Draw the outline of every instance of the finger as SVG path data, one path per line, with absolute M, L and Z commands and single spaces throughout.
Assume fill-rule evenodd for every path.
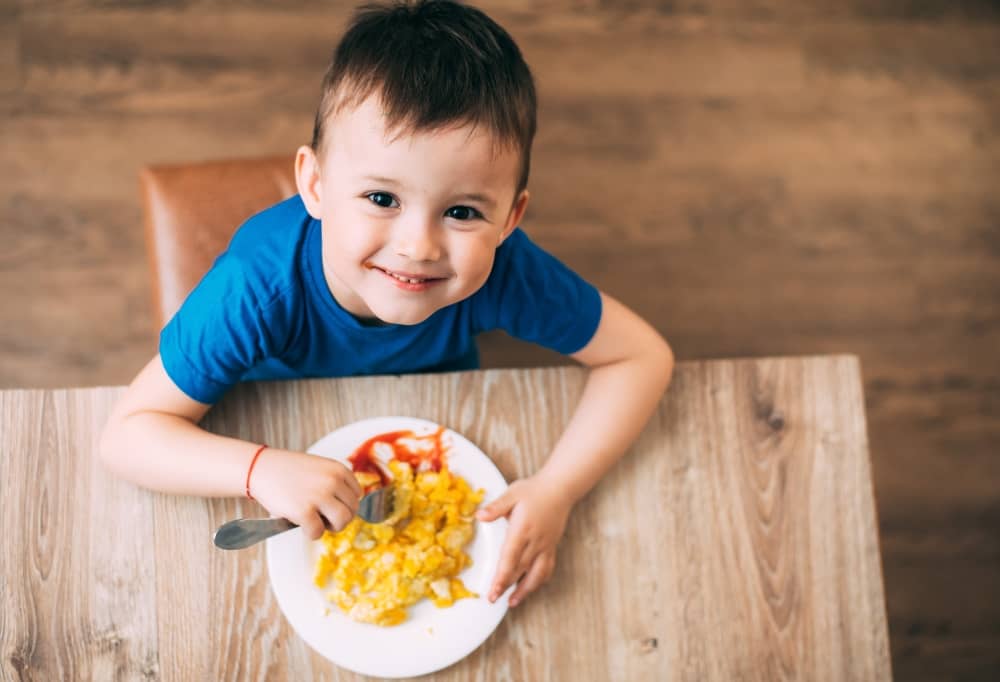
M 510 585 L 514 583 L 520 574 L 517 570 L 521 569 L 524 553 L 527 547 L 527 538 L 515 532 L 508 535 L 501 552 L 501 556 L 490 593 L 489 599 L 491 603 L 496 601 Z
M 514 496 L 510 493 L 509 490 L 492 502 L 477 511 L 477 518 L 482 521 L 487 522 L 493 521 L 510 513 L 516 501 Z
M 363 489 L 352 471 L 344 465 L 340 465 L 347 471 L 347 475 L 343 477 L 355 497 L 359 500 L 363 495 Z
M 332 497 L 344 505 L 351 511 L 352 515 L 356 513 L 360 505 L 361 496 L 354 487 L 347 484 L 347 479 L 337 481 L 334 485 Z M 351 480 L 356 484 L 352 475 Z
M 537 557 L 512 594 L 508 602 L 511 607 L 515 607 L 525 598 L 548 580 L 554 571 L 555 563 L 555 556 L 551 553 L 543 553 Z
M 319 512 L 313 510 L 312 512 L 297 520 L 293 520 L 300 526 L 305 537 L 310 540 L 317 540 L 322 536 L 325 529 L 324 521 Z
M 338 499 L 331 499 L 323 502 L 319 506 L 319 512 L 325 520 L 331 532 L 338 532 L 346 527 L 354 517 L 354 513 L 351 508 L 347 506 Z

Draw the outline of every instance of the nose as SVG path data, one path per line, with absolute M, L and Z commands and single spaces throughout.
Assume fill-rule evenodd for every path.
M 438 261 L 441 256 L 441 251 L 438 232 L 440 227 L 435 220 L 426 216 L 413 215 L 401 218 L 397 223 L 394 233 L 394 240 L 393 247 L 396 254 L 402 256 L 411 261 Z

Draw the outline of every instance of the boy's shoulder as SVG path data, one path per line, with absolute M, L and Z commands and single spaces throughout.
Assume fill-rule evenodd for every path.
M 490 274 L 482 288 L 473 295 L 477 303 L 498 306 L 505 300 L 515 304 L 525 295 L 535 295 L 555 285 L 553 292 L 569 284 L 574 287 L 583 280 L 554 256 L 533 241 L 521 227 L 516 227 L 497 249 Z
M 494 259 L 494 266 L 490 277 L 503 277 L 511 263 L 525 257 L 529 252 L 538 248 L 520 226 L 515 228 L 509 236 L 497 247 Z
M 472 297 L 473 312 L 482 330 L 500 328 L 517 338 L 541 344 L 564 354 L 576 352 L 591 338 L 600 320 L 601 304 L 599 291 L 557 258 L 535 243 L 521 228 L 517 228 L 498 248 L 493 269 L 485 285 Z
M 221 283 L 229 282 L 228 286 L 233 287 L 262 304 L 299 285 L 305 254 L 303 250 L 313 221 L 299 196 L 295 195 L 249 217 L 235 232 L 227 248 L 214 263 L 212 270 Z
M 296 194 L 251 216 L 235 231 L 227 251 L 240 255 L 255 254 L 261 251 L 273 251 L 280 252 L 294 249 L 300 243 L 312 220 L 300 196 Z
M 519 278 L 523 276 L 525 267 L 535 269 L 534 275 L 544 278 L 552 275 L 553 266 L 558 267 L 562 265 L 544 249 L 534 242 L 528 234 L 520 226 L 515 228 L 512 232 L 497 248 L 494 259 L 494 264 L 487 282 L 488 287 L 504 286 L 505 282 L 512 277 Z

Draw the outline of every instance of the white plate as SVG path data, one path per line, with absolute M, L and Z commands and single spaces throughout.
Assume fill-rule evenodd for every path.
M 364 674 L 383 677 L 415 676 L 429 673 L 455 663 L 476 649 L 496 629 L 506 612 L 510 589 L 492 605 L 486 598 L 499 557 L 507 525 L 505 518 L 489 523 L 476 522 L 475 537 L 466 550 L 474 563 L 459 575 L 468 589 L 482 596 L 458 600 L 451 608 L 438 609 L 427 598 L 410 607 L 406 622 L 387 628 L 353 621 L 325 599 L 323 591 L 313 585 L 315 563 L 323 548 L 319 542 L 309 542 L 298 528 L 267 540 L 267 561 L 271 586 L 281 610 L 298 635 L 319 653 L 337 665 Z M 418 435 L 434 433 L 440 426 L 430 421 L 407 417 L 380 417 L 355 422 L 326 435 L 307 451 L 347 463 L 347 458 L 368 438 L 391 431 L 412 430 Z M 492 461 L 476 445 L 447 428 L 443 437 L 449 469 L 466 479 L 471 488 L 486 490 L 483 504 L 497 498 L 508 485 Z

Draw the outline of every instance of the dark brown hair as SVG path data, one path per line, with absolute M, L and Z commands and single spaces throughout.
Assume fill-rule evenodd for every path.
M 344 107 L 357 106 L 374 93 L 380 97 L 388 130 L 425 131 L 456 125 L 485 126 L 500 144 L 521 151 L 522 161 L 517 193 L 526 187 L 530 164 L 530 151 L 536 128 L 536 95 L 532 75 L 513 39 L 504 29 L 478 9 L 447 0 L 424 0 L 363 6 L 358 10 L 336 49 L 323 81 L 321 99 L 314 125 L 312 148 L 319 153 L 324 142 L 324 122 Z

